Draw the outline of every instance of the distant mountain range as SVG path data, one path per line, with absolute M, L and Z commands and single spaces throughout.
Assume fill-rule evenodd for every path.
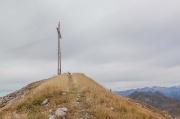
M 149 87 L 134 89 L 129 90 L 125 91 L 116 91 L 113 93 L 119 94 L 119 95 L 131 98 L 145 103 L 160 110 L 165 111 L 174 116 L 178 119 L 180 119 L 180 86 L 166 87 L 159 87 L 155 86 L 153 87 Z
M 129 95 L 136 91 L 141 92 L 153 92 L 153 93 L 157 91 L 168 97 L 175 98 L 173 99 L 180 100 L 180 84 L 179 86 L 167 87 L 156 87 L 158 86 L 150 87 L 140 88 L 128 90 L 126 91 L 114 91 L 115 93 L 120 95 L 122 96 L 129 97 Z
M 174 116 L 178 118 L 179 116 L 180 118 L 180 101 L 166 96 L 157 91 L 153 93 L 154 92 L 147 91 L 149 92 L 140 92 L 137 91 L 133 92 L 133 93 L 129 95 L 129 99 L 130 98 L 143 102 L 156 108 L 160 110 L 165 111 Z

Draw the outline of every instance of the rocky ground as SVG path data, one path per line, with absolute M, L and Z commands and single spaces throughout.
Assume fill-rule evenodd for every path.
M 17 90 L 17 91 L 7 95 L 3 97 L 0 97 L 0 110 L 1 110 L 7 107 L 13 103 L 15 101 L 20 98 L 24 96 L 32 89 L 33 89 L 38 86 L 46 80 L 46 79 L 42 80 L 39 80 L 41 81 L 34 82 L 26 86 L 19 90 Z

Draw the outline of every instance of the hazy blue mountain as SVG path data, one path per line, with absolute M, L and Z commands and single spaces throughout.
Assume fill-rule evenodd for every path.
M 141 92 L 151 92 L 153 93 L 157 91 L 168 97 L 171 97 L 175 99 L 180 100 L 180 84 L 179 86 L 167 87 L 156 87 L 158 86 L 150 87 L 140 88 L 128 90 L 126 91 L 114 91 L 115 93 L 120 95 L 122 96 L 129 97 L 129 95 L 136 91 Z
M 180 100 L 180 94 L 174 94 L 169 97 L 171 97 L 177 100 Z
M 166 96 L 157 91 L 153 93 L 154 92 L 140 92 L 136 91 L 129 95 L 130 99 L 131 98 L 145 103 L 159 109 L 160 110 L 165 111 L 172 115 L 176 117 L 179 117 L 180 115 L 180 101 L 174 99 Z

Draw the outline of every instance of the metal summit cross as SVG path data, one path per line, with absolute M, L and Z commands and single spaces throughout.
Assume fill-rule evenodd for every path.
M 61 73 L 61 53 L 60 40 L 62 37 L 61 38 L 60 27 L 60 21 L 58 24 L 58 27 L 56 28 L 58 33 L 58 64 L 57 75 L 60 75 Z

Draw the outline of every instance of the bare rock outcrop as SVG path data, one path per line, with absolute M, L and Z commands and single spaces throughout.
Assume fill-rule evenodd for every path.
M 34 82 L 28 85 L 17 91 L 12 93 L 0 98 L 0 110 L 1 110 L 7 107 L 13 103 L 13 102 L 27 94 L 28 92 L 36 87 L 46 80 L 46 79 L 42 80 L 39 80 L 41 81 Z
M 63 117 L 65 119 L 66 111 L 67 113 L 68 109 L 64 107 L 63 108 L 59 108 L 55 111 L 55 115 L 50 115 L 49 114 L 48 119 L 55 119 L 59 117 Z

